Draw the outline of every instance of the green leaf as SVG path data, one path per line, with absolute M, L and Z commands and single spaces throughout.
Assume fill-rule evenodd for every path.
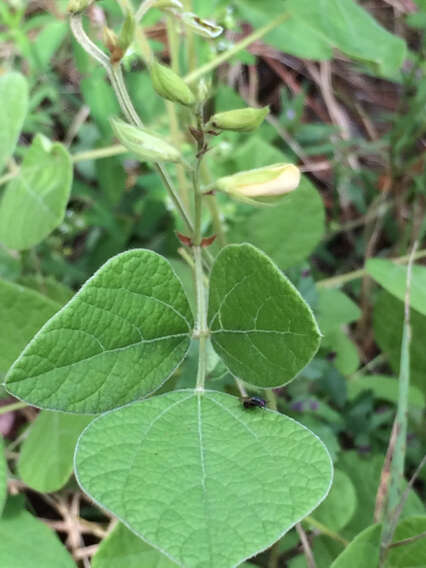
M 403 324 L 404 318 L 404 303 L 386 291 L 382 291 L 378 296 L 374 306 L 373 319 L 373 323 L 375 339 L 382 350 L 387 356 L 390 364 L 395 374 L 399 374 Z M 412 332 L 411 336 L 410 355 L 410 382 L 419 388 L 426 396 L 426 384 L 425 380 L 426 368 L 426 351 L 424 347 L 426 334 L 426 317 L 412 308 L 410 314 L 410 323 Z
M 1 173 L 7 161 L 13 153 L 21 131 L 28 108 L 28 86 L 25 77 L 19 73 L 11 72 L 0 76 L 0 173 Z
M 337 465 L 339 469 L 344 471 L 350 478 L 355 488 L 357 496 L 357 507 L 355 513 L 347 526 L 341 531 L 341 535 L 349 539 L 353 538 L 367 526 L 373 522 L 376 496 L 380 481 L 382 468 L 384 459 L 383 455 L 370 455 L 366 457 L 362 457 L 354 451 L 348 451 L 340 454 L 340 458 Z M 410 491 L 402 513 L 403 518 L 411 515 L 423 513 L 424 509 L 423 505 L 421 501 L 414 491 Z
M 358 369 L 360 361 L 357 347 L 355 343 L 348 338 L 344 332 L 338 329 L 335 329 L 325 335 L 321 346 L 327 348 L 331 351 L 335 352 L 336 356 L 333 362 L 336 368 L 344 375 L 351 375 Z
M 133 531 L 182 566 L 187 568 L 210 566 L 232 567 L 269 546 L 318 505 L 328 492 L 331 479 L 331 462 L 327 450 L 317 437 L 293 420 L 268 410 L 245 411 L 238 399 L 227 394 L 211 391 L 188 391 L 177 391 L 132 404 L 96 418 L 83 433 L 79 440 L 76 452 L 76 469 L 78 482 L 93 500 L 115 515 Z
M 62 488 L 68 480 L 73 470 L 73 456 L 78 437 L 90 421 L 91 417 L 52 412 L 42 411 L 31 426 L 21 448 L 17 466 L 19 475 L 26 485 L 42 493 L 54 492 Z
M 127 568 L 176 568 L 176 563 L 171 561 L 163 554 L 142 540 L 123 525 L 119 523 L 115 528 L 101 543 L 92 559 L 92 568 L 116 568 L 121 565 Z
M 40 278 L 35 275 L 26 275 L 19 278 L 19 284 L 36 291 L 42 295 L 61 305 L 63 305 L 73 297 L 74 293 L 71 289 L 56 280 L 52 277 L 48 277 Z
M 50 61 L 57 52 L 60 46 L 68 33 L 68 26 L 66 21 L 62 20 L 53 20 L 44 25 L 33 43 L 38 63 L 39 71 L 45 72 L 48 70 Z
M 281 203 L 273 207 L 261 208 L 248 207 L 244 217 L 235 219 L 235 223 L 230 227 L 229 240 L 235 242 L 249 242 L 265 251 L 282 269 L 295 265 L 308 257 L 319 242 L 324 233 L 324 223 L 325 215 L 322 199 L 315 188 L 306 176 L 302 176 L 299 187 L 288 195 Z M 270 145 L 265 143 L 255 142 L 245 145 L 244 155 L 241 150 L 237 155 L 239 165 L 245 154 L 253 167 L 260 167 L 264 165 L 264 157 L 271 154 L 270 148 L 276 162 L 286 162 L 286 157 Z
M 70 155 L 64 146 L 59 143 L 52 143 L 42 135 L 37 135 L 25 156 L 19 174 L 8 184 L 0 205 L 0 241 L 10 248 L 20 250 L 31 248 L 40 242 L 55 228 L 60 224 L 63 219 L 70 192 L 72 179 L 72 163 Z
M 369 375 L 365 376 L 358 376 L 346 382 L 347 386 L 348 397 L 352 399 L 356 398 L 361 392 L 372 391 L 376 398 L 397 404 L 399 397 L 399 385 L 398 380 L 393 377 L 378 375 Z M 413 407 L 422 410 L 425 405 L 425 398 L 422 392 L 415 385 L 410 385 L 408 396 L 408 404 Z
M 357 500 L 354 486 L 347 474 L 335 468 L 333 484 L 327 497 L 319 507 L 313 512 L 312 517 L 333 531 L 338 532 L 349 522 L 355 511 Z
M 343 325 L 348 324 L 360 318 L 361 311 L 355 303 L 344 293 L 337 289 L 318 288 L 317 292 L 318 296 L 317 307 L 317 313 L 318 323 L 321 330 L 326 333 L 341 327 Z
M 4 515 L 0 520 L 0 567 L 5 568 L 77 568 L 70 555 L 54 533 L 47 525 L 24 510 L 17 510 L 12 500 L 6 507 Z
M 313 32 L 318 34 L 332 46 L 336 47 L 346 54 L 353 58 L 373 63 L 383 74 L 392 74 L 402 66 L 406 52 L 406 46 L 404 40 L 390 33 L 384 28 L 364 9 L 353 0 L 305 0 L 289 0 L 282 6 L 293 16 L 302 20 Z
M 187 353 L 193 326 L 192 314 L 180 282 L 166 259 L 149 250 L 130 250 L 111 259 L 95 273 L 65 307 L 41 329 L 12 367 L 6 379 L 6 387 L 11 394 L 41 408 L 81 413 L 96 413 L 120 406 L 157 390 L 173 373 Z
M 7 493 L 7 466 L 4 451 L 4 443 L 3 438 L 0 434 L 0 519 L 1 517 Z
M 355 538 L 345 549 L 332 564 L 330 568 L 357 568 L 370 566 L 374 567 L 378 566 L 379 560 L 380 547 L 381 525 L 377 524 L 369 527 L 364 530 L 359 534 Z
M 0 319 L 2 323 L 0 327 L 0 376 L 6 373 L 11 365 L 33 336 L 48 319 L 59 309 L 60 305 L 34 291 L 6 281 L 0 280 Z
M 249 383 L 265 388 L 279 386 L 288 382 L 307 365 L 317 351 L 320 340 L 320 332 L 310 309 L 294 287 L 265 254 L 248 244 L 226 246 L 218 255 L 213 266 L 210 283 L 210 294 L 208 318 L 213 347 L 234 375 Z
M 391 261 L 380 259 L 368 259 L 366 266 L 367 272 L 382 286 L 401 301 L 405 301 L 407 274 L 407 267 L 396 264 Z M 412 274 L 410 288 L 410 305 L 421 314 L 426 315 L 426 267 L 418 265 L 412 265 Z
M 423 536 L 423 538 L 406 545 L 397 547 L 390 548 L 387 557 L 386 568 L 424 568 L 426 565 L 426 540 Z M 399 523 L 394 534 L 393 542 L 395 542 L 416 536 L 426 532 L 426 515 L 421 515 L 408 518 Z

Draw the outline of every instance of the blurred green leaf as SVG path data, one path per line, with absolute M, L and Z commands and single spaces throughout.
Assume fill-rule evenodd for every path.
M 368 375 L 366 376 L 358 376 L 348 381 L 347 384 L 348 397 L 352 399 L 356 398 L 360 393 L 371 390 L 376 398 L 397 404 L 399 397 L 399 381 L 393 377 L 389 377 L 381 375 Z M 413 385 L 410 385 L 408 396 L 408 401 L 409 405 L 420 410 L 424 408 L 425 402 L 425 398 L 421 390 Z
M 0 174 L 3 169 L 7 161 L 13 153 L 21 131 L 28 109 L 28 87 L 26 78 L 19 73 L 11 72 L 0 76 Z
M 71 158 L 65 147 L 61 144 L 51 142 L 42 135 L 37 135 L 26 154 L 18 175 L 8 185 L 0 203 L 0 241 L 10 248 L 18 250 L 28 249 L 36 245 L 57 227 L 63 219 L 71 188 L 73 171 Z
M 7 467 L 5 455 L 4 451 L 5 451 L 4 443 L 2 435 L 0 433 L 0 520 L 3 510 L 4 504 L 6 499 L 7 491 Z
M 57 491 L 63 487 L 68 480 L 72 472 L 74 451 L 77 440 L 84 427 L 90 423 L 91 417 L 51 412 L 41 411 L 30 427 L 28 434 L 21 447 L 17 466 L 20 477 L 24 483 L 33 489 L 42 493 L 48 493 Z
M 338 532 L 349 522 L 355 511 L 357 505 L 357 501 L 355 489 L 349 477 L 342 471 L 335 469 L 333 483 L 330 492 L 327 497 L 312 514 L 313 518 L 321 523 L 332 531 Z

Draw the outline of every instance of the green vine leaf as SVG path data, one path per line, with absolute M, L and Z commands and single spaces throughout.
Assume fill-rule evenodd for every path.
M 181 284 L 167 260 L 153 252 L 145 250 L 131 250 L 110 259 L 81 289 L 62 310 L 45 325 L 29 344 L 12 367 L 6 378 L 6 388 L 11 394 L 36 406 L 47 409 L 81 413 L 97 413 L 117 407 L 144 396 L 158 389 L 173 373 L 188 352 L 193 326 L 193 317 Z
M 27 81 L 24 76 L 19 73 L 11 72 L 0 76 L 0 174 L 9 158 L 13 153 L 21 131 L 28 108 L 28 86 Z
M 91 417 L 61 413 L 41 411 L 31 426 L 29 432 L 22 445 L 17 466 L 19 475 L 25 484 L 39 492 L 44 493 L 54 492 L 62 488 L 68 480 L 73 470 L 73 458 L 76 442 L 83 429 L 91 421 Z
M 368 527 L 356 536 L 336 559 L 332 564 L 330 568 L 358 568 L 361 566 L 378 566 L 379 561 L 380 545 L 381 525 L 377 524 Z
M 5 456 L 4 451 L 4 443 L 3 438 L 0 434 L 0 518 L 2 513 L 7 493 L 7 468 Z
M 62 307 L 57 303 L 28 288 L 0 279 L 0 320 L 2 324 L 0 328 L 0 376 L 6 374 L 10 366 L 34 335 L 48 319 Z
M 250 244 L 226 246 L 220 253 L 215 262 L 211 273 L 209 311 L 208 318 L 213 347 L 233 374 L 248 383 L 264 388 L 284 385 L 308 364 L 318 349 L 321 335 L 311 310 L 294 287 L 265 254 Z
M 185 568 L 217 567 L 230 568 L 268 547 L 317 506 L 326 495 L 330 487 L 332 468 L 330 457 L 323 443 L 307 429 L 290 418 L 268 410 L 245 410 L 238 399 L 221 392 L 184 390 L 154 397 L 105 414 L 95 419 L 82 434 L 77 445 L 75 461 L 77 479 L 82 488 L 92 499 L 115 515 L 139 536 Z
M 70 155 L 64 146 L 59 143 L 53 143 L 42 135 L 37 135 L 26 154 L 18 175 L 8 184 L 0 205 L 0 241 L 10 249 L 23 250 L 33 247 L 43 240 L 48 234 L 60 224 L 63 219 L 71 188 L 72 178 L 72 163 Z
M 327 497 L 321 505 L 317 508 L 313 514 L 313 518 L 320 522 L 331 530 L 337 532 L 341 530 L 351 519 L 355 511 L 357 504 L 356 492 L 353 484 L 347 474 L 335 468 L 334 473 L 333 485 Z
M 52 530 L 45 524 L 20 507 L 18 499 L 9 500 L 2 518 L 0 520 L 0 567 L 5 568 L 32 568 L 36 567 L 51 568 L 77 568 L 71 556 Z

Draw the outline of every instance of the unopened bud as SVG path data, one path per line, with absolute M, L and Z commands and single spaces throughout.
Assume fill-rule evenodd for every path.
M 212 116 L 207 124 L 207 128 L 222 130 L 229 130 L 243 132 L 248 132 L 258 128 L 269 112 L 269 107 L 264 107 L 259 109 L 249 107 L 247 108 L 239 109 L 218 113 Z
M 110 121 L 114 132 L 121 143 L 130 151 L 134 153 L 143 161 L 149 160 L 156 161 L 165 161 L 178 162 L 180 159 L 180 152 L 173 146 L 154 133 L 152 133 L 146 129 L 133 126 L 117 118 L 112 118 Z
M 295 165 L 278 163 L 268 166 L 238 173 L 233 175 L 224 177 L 217 180 L 215 187 L 219 190 L 232 196 L 242 201 L 255 205 L 273 205 L 285 195 L 291 192 L 297 188 L 300 182 L 300 171 Z
M 154 2 L 153 7 L 162 10 L 176 10 L 180 12 L 184 10 L 184 6 L 180 0 L 156 0 L 158 1 Z
M 178 75 L 170 68 L 155 61 L 150 68 L 151 77 L 154 88 L 159 95 L 173 102 L 176 102 L 188 106 L 192 106 L 196 101 L 194 94 L 182 78 Z
M 106 26 L 105 25 L 103 32 L 104 42 L 107 48 L 110 53 L 110 60 L 112 63 L 116 63 L 121 60 L 124 55 L 124 52 L 119 43 L 119 39 L 117 35 L 113 30 Z
M 197 99 L 199 103 L 203 103 L 208 99 L 211 89 L 211 81 L 207 81 L 204 77 L 199 80 L 196 90 L 196 93 Z
M 126 51 L 132 43 L 134 38 L 135 28 L 135 22 L 133 14 L 129 11 L 128 11 L 125 19 L 121 28 L 118 40 L 120 46 L 125 54 Z
M 221 35 L 223 31 L 222 27 L 208 20 L 201 18 L 195 14 L 190 12 L 185 12 L 182 16 L 182 20 L 184 24 L 194 32 L 203 37 L 210 39 L 214 39 Z
M 73 14 L 77 14 L 83 11 L 94 3 L 97 0 L 69 0 L 69 2 L 67 8 L 68 13 Z

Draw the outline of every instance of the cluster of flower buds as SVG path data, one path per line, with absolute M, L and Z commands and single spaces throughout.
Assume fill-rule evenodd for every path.
M 300 171 L 294 164 L 279 163 L 259 168 L 241 172 L 218 179 L 214 185 L 217 189 L 241 201 L 254 205 L 274 205 L 284 196 L 297 188 L 300 182 Z

